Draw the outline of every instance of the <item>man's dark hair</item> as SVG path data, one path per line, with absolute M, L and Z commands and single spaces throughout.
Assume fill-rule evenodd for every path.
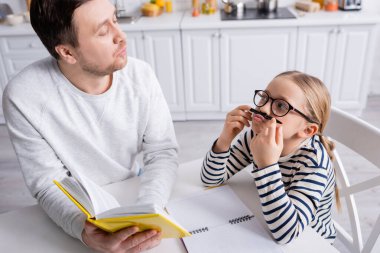
M 55 46 L 62 44 L 68 44 L 74 47 L 78 46 L 77 34 L 76 33 L 76 28 L 73 21 L 73 15 L 75 10 L 83 4 L 91 0 L 32 0 L 31 3 L 30 13 L 31 25 L 48 51 L 54 58 L 59 59 L 59 55 L 55 50 Z

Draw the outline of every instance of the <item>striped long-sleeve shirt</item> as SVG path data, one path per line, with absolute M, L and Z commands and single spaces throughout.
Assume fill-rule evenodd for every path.
M 235 174 L 252 163 L 253 167 L 252 174 L 257 187 L 264 216 L 267 224 L 275 240 L 281 245 L 292 241 L 309 225 L 319 234 L 331 243 L 335 241 L 336 231 L 332 220 L 331 213 L 334 197 L 335 177 L 332 163 L 318 135 L 316 135 L 304 141 L 300 147 L 293 153 L 279 159 L 278 163 L 258 169 L 250 152 L 249 144 L 253 136 L 253 132 L 249 129 L 240 135 L 236 142 L 232 145 L 228 151 L 221 153 L 216 153 L 210 150 L 207 154 L 202 166 L 201 175 L 202 182 L 208 186 L 220 185 L 225 182 Z

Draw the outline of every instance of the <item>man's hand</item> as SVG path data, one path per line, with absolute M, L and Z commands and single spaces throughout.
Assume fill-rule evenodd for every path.
M 250 144 L 251 152 L 255 162 L 259 169 L 266 167 L 273 164 L 277 163 L 280 157 L 281 153 L 283 149 L 283 140 L 282 125 L 276 125 L 276 121 L 274 117 L 273 119 L 265 123 L 261 132 L 255 135 Z
M 100 252 L 121 253 L 136 253 L 144 251 L 154 247 L 160 244 L 161 240 L 161 233 L 154 230 L 150 230 L 139 232 L 137 227 L 129 227 L 121 230 L 114 233 L 108 233 L 98 228 L 94 225 L 86 221 L 84 229 L 82 233 L 82 240 L 87 246 Z

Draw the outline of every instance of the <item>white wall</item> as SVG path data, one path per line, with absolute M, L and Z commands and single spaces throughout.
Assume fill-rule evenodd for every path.
M 370 92 L 373 94 L 380 94 L 380 71 L 378 70 L 380 65 L 380 24 L 377 30 L 376 46 L 372 74 L 371 73 Z M 26 0 L 2 0 L 1 2 L 9 4 L 15 13 L 25 12 L 26 8 Z M 363 0 L 363 9 L 366 10 L 374 11 L 380 14 L 380 0 Z M 192 0 L 173 0 L 173 10 L 181 10 L 190 9 Z M 144 2 L 148 2 L 148 0 L 124 0 L 125 5 L 127 10 L 131 11 L 135 10 Z M 296 0 L 278 0 L 280 6 L 285 6 L 292 5 Z M 221 1 L 222 0 L 218 0 L 220 6 L 222 6 Z M 253 0 L 240 0 L 246 2 Z M 205 0 L 200 0 L 201 3 Z M 240 1 L 236 0 L 234 1 Z

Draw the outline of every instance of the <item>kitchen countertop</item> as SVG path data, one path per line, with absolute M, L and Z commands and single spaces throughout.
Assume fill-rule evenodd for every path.
M 191 10 L 182 12 L 164 13 L 157 17 L 147 17 L 141 16 L 134 24 L 124 23 L 122 19 L 118 20 L 123 31 L 148 31 L 171 30 L 176 30 L 180 29 L 185 30 L 200 29 L 239 28 L 270 27 L 308 26 L 325 25 L 348 25 L 371 24 L 380 23 L 380 14 L 361 11 L 357 12 L 343 12 L 345 11 L 329 12 L 322 11 L 315 13 L 306 13 L 303 15 L 297 15 L 297 18 L 293 19 L 255 20 L 229 21 L 222 21 L 220 18 L 220 12 L 210 15 L 201 15 L 197 17 L 191 17 Z M 4 24 L 0 24 L 0 36 L 19 35 L 33 35 L 35 34 L 29 22 L 15 26 L 11 26 Z M 293 7 L 289 9 L 297 14 Z
M 142 16 L 133 24 L 124 24 L 122 19 L 119 19 L 119 23 L 123 31 L 139 31 L 156 30 L 154 31 L 161 30 L 175 30 L 180 29 L 180 25 L 184 12 L 180 12 L 166 13 L 165 12 L 159 16 L 155 17 L 150 17 Z
M 135 23 L 125 23 L 122 18 L 119 19 L 119 23 L 122 30 L 127 32 L 130 31 L 143 31 L 152 30 L 156 31 L 161 30 L 176 30 L 180 29 L 180 25 L 184 12 L 180 12 L 166 13 L 165 12 L 157 17 L 147 17 L 143 16 L 139 17 Z M 11 26 L 0 22 L 0 36 L 19 35 L 36 35 L 30 23 L 25 23 L 14 26 Z
M 301 26 L 332 25 L 368 24 L 380 22 L 380 14 L 372 13 L 362 11 L 356 12 L 339 11 L 333 12 L 320 11 L 315 13 L 301 13 L 290 7 L 289 9 L 298 17 L 294 19 L 272 19 L 270 20 L 266 19 L 244 20 L 222 21 L 220 17 L 220 12 L 218 12 L 213 15 L 202 15 L 195 18 L 191 16 L 191 11 L 186 11 L 181 23 L 181 29 L 185 30 L 190 29 L 204 29 L 227 28 L 241 28 L 264 27 L 278 27 Z

